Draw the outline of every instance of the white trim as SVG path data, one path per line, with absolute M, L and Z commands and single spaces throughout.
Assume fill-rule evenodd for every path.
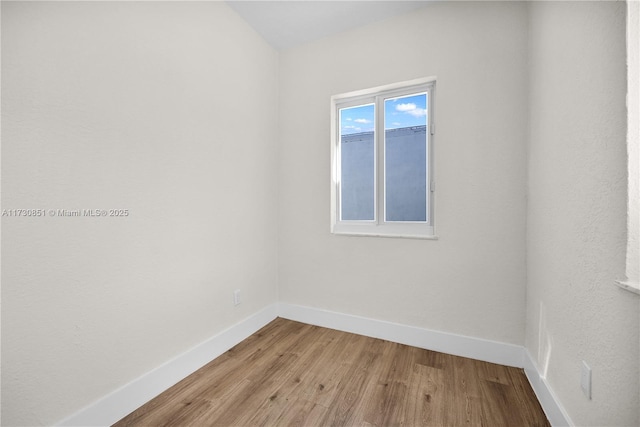
M 406 325 L 308 307 L 284 303 L 279 303 L 279 316 L 285 318 L 310 324 L 381 339 L 431 350 L 509 366 L 522 368 L 524 351 L 522 346 L 442 332 Z
M 56 424 L 60 426 L 84 426 L 111 425 L 116 422 L 156 396 L 228 350 L 254 333 L 277 317 L 277 305 L 273 304 L 223 331 L 204 342 L 114 391 Z
M 548 419 L 552 426 L 574 426 L 574 424 L 556 396 L 546 379 L 541 373 L 537 365 L 528 350 L 524 348 L 524 367 L 525 373 Z
M 315 308 L 283 303 L 279 303 L 279 317 L 338 330 L 372 337 L 431 350 L 523 369 L 548 419 L 552 426 L 575 426 L 562 406 L 545 378 L 541 375 L 528 350 L 522 346 L 454 334 L 345 314 Z
M 615 283 L 618 286 L 623 289 L 638 295 L 640 295 L 640 283 L 636 282 L 628 281 L 624 281 L 616 280 Z
M 320 309 L 284 303 L 270 305 L 164 364 L 114 391 L 56 424 L 58 426 L 92 426 L 111 425 L 130 413 L 251 335 L 279 316 L 285 318 L 310 324 L 460 356 L 524 369 L 528 379 L 552 426 L 570 426 L 574 425 L 542 375 L 527 350 L 521 346 L 443 332 Z
M 427 77 L 331 96 L 331 200 L 330 229 L 331 233 L 355 236 L 386 237 L 402 237 L 435 240 L 434 217 L 435 213 L 434 204 L 435 196 L 433 151 L 435 135 L 435 103 L 436 81 L 435 77 Z M 384 148 L 386 135 L 385 120 L 385 101 L 389 99 L 425 93 L 428 113 L 426 120 L 426 163 L 427 167 L 426 184 L 426 221 L 401 221 L 395 222 L 386 220 L 385 205 L 386 190 L 385 185 L 385 163 Z M 375 105 L 374 160 L 374 182 L 373 187 L 374 218 L 370 220 L 341 220 L 342 200 L 340 176 L 341 160 L 340 109 L 370 104 Z
M 346 98 L 350 98 L 371 96 L 383 91 L 390 91 L 402 89 L 409 86 L 417 86 L 431 83 L 437 81 L 437 76 L 432 76 L 388 84 L 366 89 L 354 91 L 331 96 L 332 100 L 339 101 Z
M 425 235 L 403 234 L 386 234 L 366 233 L 354 231 L 336 231 L 335 226 L 332 235 L 367 237 L 377 237 L 400 238 L 410 239 L 433 240 L 437 240 L 440 238 L 434 234 Z

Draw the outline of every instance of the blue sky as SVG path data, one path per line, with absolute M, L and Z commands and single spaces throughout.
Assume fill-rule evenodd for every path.
M 374 131 L 374 104 L 363 105 L 340 110 L 340 117 L 341 135 L 345 135 L 363 132 Z
M 415 126 L 421 126 L 426 125 L 427 108 L 426 107 L 426 94 L 421 94 L 404 97 L 385 100 L 385 129 L 392 129 Z
M 385 129 L 392 129 L 415 126 L 426 125 L 426 117 L 427 113 L 426 104 L 427 103 L 426 94 L 421 94 L 397 98 L 393 98 L 385 100 Z M 345 135 L 363 132 L 374 131 L 374 104 L 368 104 L 340 110 L 340 117 L 341 135 Z

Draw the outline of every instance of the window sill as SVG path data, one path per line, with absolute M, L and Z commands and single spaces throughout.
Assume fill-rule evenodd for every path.
M 344 222 L 333 223 L 331 227 L 331 233 L 338 235 L 342 235 L 362 237 L 385 237 L 414 239 L 431 240 L 436 240 L 439 238 L 435 235 L 433 226 L 422 223 L 386 223 L 382 226 L 372 222 L 367 223 L 363 222 L 354 222 L 352 223 Z
M 426 240 L 439 240 L 439 237 L 436 235 L 419 235 L 405 234 L 369 233 L 347 232 L 337 232 L 335 231 L 331 233 L 338 236 L 364 237 L 372 237 L 395 238 L 411 239 Z
M 617 286 L 623 289 L 635 294 L 640 295 L 640 283 L 636 282 L 626 281 L 622 281 L 616 280 L 615 283 Z

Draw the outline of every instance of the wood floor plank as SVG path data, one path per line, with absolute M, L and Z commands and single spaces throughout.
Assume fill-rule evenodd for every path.
M 262 404 L 267 401 L 271 402 L 279 397 L 272 392 L 279 380 L 279 376 L 288 364 L 295 363 L 297 355 L 284 353 L 280 356 L 273 359 L 261 378 L 250 381 L 251 385 L 245 389 L 235 397 L 234 401 L 230 402 L 230 406 L 221 410 L 221 415 L 212 420 L 216 425 L 228 426 L 235 425 L 248 425 L 248 421 L 255 415 L 255 411 L 261 408 Z M 240 411 L 234 408 L 240 408 Z
M 313 371 L 313 377 L 308 382 L 304 391 L 306 398 L 318 404 L 328 408 L 336 398 L 336 396 L 341 389 L 341 384 L 352 368 L 353 363 L 355 363 L 357 355 L 362 351 L 368 341 L 365 337 L 334 331 L 336 334 L 335 346 L 332 351 L 328 352 L 321 362 Z
M 292 401 L 278 417 L 273 425 L 278 426 L 311 426 L 320 425 L 319 420 L 324 417 L 327 410 L 327 408 L 302 398 L 297 398 Z
M 404 425 L 411 426 L 442 426 L 447 425 L 445 421 L 445 411 L 448 402 L 444 386 L 444 370 L 416 363 L 413 367 L 409 387 L 404 419 Z
M 278 318 L 233 348 L 122 419 L 115 426 L 357 426 L 521 426 L 550 426 L 522 370 L 459 357 Z
M 511 379 L 508 374 L 509 370 L 506 366 L 490 363 L 482 363 L 477 365 L 478 367 L 478 376 L 483 380 L 491 381 L 496 382 L 507 385 L 511 383 Z
M 483 396 L 483 402 L 487 402 L 481 407 L 482 413 L 482 419 L 487 421 L 491 425 L 512 425 L 516 426 L 525 425 L 522 415 L 519 411 L 512 411 L 510 408 L 515 406 L 515 398 L 511 385 L 503 384 L 498 382 L 482 380 L 481 385 Z
M 513 385 L 516 399 L 515 405 L 520 408 L 523 418 L 528 426 L 536 427 L 541 426 L 546 426 L 546 419 L 540 421 L 539 414 L 543 412 L 542 408 L 536 397 L 534 392 L 527 379 L 523 369 L 514 369 L 509 370 L 509 376 Z
M 482 393 L 480 387 L 476 362 L 477 361 L 456 356 L 452 356 L 450 365 L 445 366 L 445 380 L 444 385 L 446 390 L 447 398 L 456 403 L 455 405 L 450 405 L 445 412 L 445 421 L 446 425 L 482 425 Z
M 364 348 L 355 358 L 353 362 L 349 364 L 349 368 L 339 383 L 337 393 L 329 405 L 329 409 L 321 422 L 322 425 L 353 425 L 361 416 L 364 409 L 361 405 L 363 399 L 366 394 L 367 387 L 374 382 L 375 378 L 373 374 L 379 365 L 380 359 L 380 341 L 370 343 L 375 348 Z
M 327 329 L 319 329 L 315 334 L 313 330 L 302 339 L 297 340 L 285 353 L 295 356 L 295 361 L 290 363 L 287 372 L 283 372 L 282 378 L 272 386 L 267 399 L 263 399 L 263 402 L 252 417 L 247 420 L 246 425 L 273 425 L 290 404 L 290 401 L 295 402 L 301 386 L 307 377 L 306 373 L 322 359 L 322 354 L 327 348 L 327 340 L 322 338 L 331 331 Z

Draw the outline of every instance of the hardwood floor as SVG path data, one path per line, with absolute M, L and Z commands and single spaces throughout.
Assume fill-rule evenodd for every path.
M 278 318 L 227 352 L 116 423 L 115 426 L 268 426 L 283 425 L 318 426 L 451 426 L 474 425 L 497 426 L 549 426 L 548 422 L 522 370 L 421 349 L 377 339 L 346 333 Z

